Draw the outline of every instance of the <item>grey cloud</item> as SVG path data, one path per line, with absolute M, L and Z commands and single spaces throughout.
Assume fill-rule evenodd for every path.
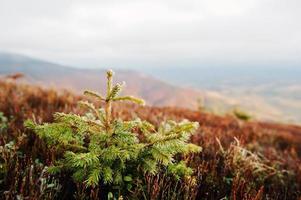
M 301 25 L 299 21 L 301 14 L 298 10 L 301 6 L 300 2 L 296 0 L 279 1 L 271 0 L 228 0 L 187 0 L 183 1 L 175 0 L 155 0 L 151 1 L 141 0 L 100 1 L 62 0 L 49 1 L 29 0 L 25 1 L 9 0 L 0 0 L 0 50 L 22 53 L 51 60 L 70 65 L 85 66 L 100 66 L 113 65 L 117 67 L 126 66 L 130 67 L 147 66 L 171 66 L 179 64 L 196 66 L 206 63 L 230 64 L 234 62 L 249 63 L 258 63 L 263 62 L 280 63 L 291 62 L 301 64 Z

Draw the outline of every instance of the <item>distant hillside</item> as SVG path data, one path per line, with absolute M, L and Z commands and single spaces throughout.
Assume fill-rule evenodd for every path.
M 258 119 L 270 121 L 281 121 L 295 123 L 301 121 L 301 108 L 300 93 L 301 89 L 298 83 L 282 85 L 275 81 L 271 82 L 275 84 L 265 84 L 247 79 L 241 84 L 231 78 L 231 74 L 236 75 L 240 72 L 233 72 L 229 71 L 224 74 L 213 69 L 213 72 L 201 71 L 172 69 L 156 70 L 151 71 L 152 76 L 146 75 L 146 73 L 128 70 L 115 70 L 118 74 L 116 81 L 126 81 L 126 86 L 125 93 L 129 93 L 144 98 L 148 105 L 180 107 L 194 109 L 198 109 L 198 100 L 200 99 L 209 111 L 222 114 L 231 111 L 233 108 L 238 107 L 246 111 Z M 21 72 L 26 75 L 25 81 L 45 86 L 71 90 L 81 94 L 85 89 L 103 91 L 105 87 L 104 77 L 106 72 L 101 69 L 78 69 L 20 55 L 8 53 L 0 53 L 0 74 L 4 75 Z M 197 87 L 198 84 L 203 82 L 206 79 L 207 85 Z M 213 80 L 219 80 L 217 84 L 213 85 Z M 176 85 L 186 85 L 186 87 L 177 87 Z M 218 78 L 214 78 L 214 72 Z M 296 73 L 295 77 L 300 76 Z M 168 81 L 175 85 L 167 83 Z M 240 79 L 244 79 L 243 75 Z M 159 79 L 153 77 L 159 77 Z
M 26 75 L 26 81 L 31 83 L 71 90 L 81 94 L 87 88 L 92 90 L 103 91 L 105 87 L 104 77 L 105 75 L 105 71 L 100 69 L 79 69 L 60 65 L 16 54 L 0 53 L 0 74 L 5 75 L 15 73 L 22 73 Z M 145 99 L 149 105 L 164 106 L 171 106 L 184 107 L 193 109 L 197 109 L 197 100 L 201 97 L 208 99 L 211 102 L 222 102 L 227 103 L 229 100 L 215 93 L 204 91 L 200 91 L 187 88 L 182 88 L 173 86 L 165 82 L 135 71 L 123 70 L 117 70 L 118 76 L 116 81 L 125 81 L 126 83 L 125 93 L 128 93 L 139 96 Z
M 218 93 L 222 96 L 230 97 L 235 100 L 235 104 L 239 105 L 253 114 L 273 119 L 279 121 L 289 121 L 295 123 L 301 123 L 301 67 L 295 64 L 295 65 L 270 66 L 263 64 L 259 64 L 256 66 L 203 66 L 191 68 L 173 68 L 172 72 L 169 68 L 153 69 L 145 69 L 144 72 L 165 80 L 176 85 L 182 85 L 188 87 L 212 91 Z M 182 76 L 183 73 L 187 76 Z

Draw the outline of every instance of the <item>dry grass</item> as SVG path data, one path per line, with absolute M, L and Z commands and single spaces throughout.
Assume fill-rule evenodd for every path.
M 201 123 L 198 134 L 190 139 L 204 148 L 200 154 L 185 158 L 194 169 L 196 174 L 190 179 L 178 181 L 173 180 L 162 173 L 155 176 L 146 174 L 144 179 L 135 186 L 129 194 L 130 198 L 145 199 L 253 199 L 298 199 L 301 195 L 301 170 L 300 166 L 301 150 L 301 127 L 290 125 L 273 124 L 258 122 L 244 122 L 230 116 L 224 117 L 188 110 L 176 108 L 141 107 L 130 104 L 117 104 L 114 108 L 114 115 L 126 119 L 138 117 L 145 119 L 155 124 L 159 124 L 162 120 L 171 119 L 179 121 L 184 118 Z M 24 130 L 23 123 L 25 119 L 32 118 L 39 122 L 46 121 L 52 121 L 52 113 L 57 112 L 82 112 L 76 108 L 76 102 L 82 98 L 65 91 L 59 93 L 53 90 L 47 90 L 36 87 L 18 84 L 14 82 L 1 80 L 0 85 L 0 110 L 8 120 L 8 128 L 1 130 L 0 140 L 1 154 L 0 190 L 2 194 L 1 198 L 14 199 L 18 196 L 24 199 L 55 199 L 59 194 L 59 199 L 96 199 L 99 188 L 87 189 L 73 183 L 69 175 L 65 174 L 55 178 L 44 172 L 45 168 L 53 160 L 55 155 L 45 147 L 45 145 L 28 130 Z M 43 187 L 38 186 L 43 182 Z

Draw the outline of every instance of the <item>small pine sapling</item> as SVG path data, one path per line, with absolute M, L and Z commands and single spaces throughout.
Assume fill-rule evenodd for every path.
M 233 115 L 238 119 L 244 121 L 250 121 L 252 118 L 252 116 L 246 112 L 241 110 L 237 108 L 236 107 L 233 111 Z
M 112 103 L 119 101 L 128 101 L 139 104 L 144 104 L 144 100 L 130 96 L 119 96 L 124 84 L 119 84 L 113 85 L 112 79 L 113 75 L 113 71 L 107 71 L 107 91 L 105 97 L 95 92 L 89 91 L 83 92 L 87 96 L 92 97 L 99 101 L 104 103 L 104 108 L 98 108 L 94 104 L 87 101 L 82 101 L 78 104 L 88 111 L 82 116 L 76 114 L 54 113 L 54 123 L 45 123 L 40 125 L 30 120 L 25 122 L 26 127 L 33 130 L 38 136 L 44 140 L 51 149 L 57 152 L 62 152 L 63 156 L 55 161 L 49 168 L 49 172 L 54 173 L 65 171 L 71 172 L 75 182 L 82 182 L 88 187 L 108 187 L 107 196 L 113 194 L 114 198 L 119 196 L 130 190 L 140 178 L 143 178 L 145 173 L 149 173 L 153 174 L 163 171 L 178 179 L 193 174 L 192 168 L 187 167 L 185 162 L 180 160 L 175 159 L 175 155 L 182 154 L 197 153 L 202 149 L 198 146 L 188 142 L 191 136 L 195 132 L 198 127 L 198 122 L 183 121 L 179 123 L 172 121 L 163 122 L 157 129 L 149 122 L 138 119 L 130 121 L 124 121 L 112 116 Z

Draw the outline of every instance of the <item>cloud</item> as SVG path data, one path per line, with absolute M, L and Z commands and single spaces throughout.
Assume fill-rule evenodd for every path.
M 297 0 L 280 1 L 268 0 L 202 0 L 188 0 L 184 1 L 174 0 L 155 0 L 151 1 L 141 0 L 104 0 L 100 1 L 64 0 L 41 1 L 37 0 L 18 1 L 14 0 L 0 0 L 0 42 L 1 50 L 22 53 L 51 60 L 70 65 L 96 67 L 113 66 L 122 67 L 163 66 L 182 66 L 191 65 L 196 66 L 211 63 L 227 65 L 235 63 L 295 63 L 300 64 L 301 54 L 301 25 L 299 21 L 301 14 L 298 9 L 301 5 Z

